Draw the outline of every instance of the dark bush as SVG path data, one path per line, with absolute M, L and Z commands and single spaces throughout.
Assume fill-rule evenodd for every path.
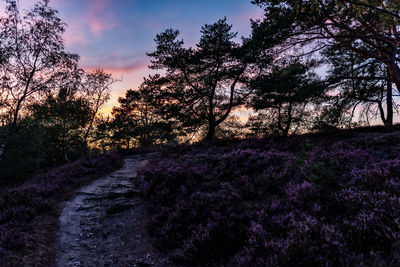
M 154 160 L 140 171 L 139 183 L 144 193 L 151 216 L 150 231 L 156 238 L 160 248 L 171 252 L 176 262 L 194 265 L 277 266 L 343 266 L 366 265 L 384 266 L 400 264 L 400 152 L 395 159 L 384 151 L 399 152 L 399 144 L 383 134 L 362 133 L 353 135 L 339 142 L 319 136 L 294 137 L 286 139 L 276 139 L 233 141 L 228 144 L 210 143 L 183 148 Z M 386 143 L 381 140 L 391 141 Z

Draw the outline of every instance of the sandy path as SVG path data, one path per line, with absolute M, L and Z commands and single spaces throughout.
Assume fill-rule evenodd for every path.
M 132 182 L 136 175 L 136 170 L 145 164 L 151 155 L 144 156 L 133 156 L 125 158 L 123 167 L 111 174 L 97 180 L 91 184 L 80 189 L 72 200 L 66 202 L 59 220 L 59 229 L 56 246 L 56 266 L 160 266 L 169 265 L 166 260 L 152 245 L 151 239 L 146 230 L 146 212 L 141 199 Z

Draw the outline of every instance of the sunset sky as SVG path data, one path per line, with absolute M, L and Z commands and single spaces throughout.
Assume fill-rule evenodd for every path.
M 103 110 L 108 113 L 113 106 L 117 104 L 118 97 L 124 95 L 125 91 L 130 88 L 135 89 L 140 85 L 144 77 L 151 73 L 148 69 L 149 59 L 145 53 L 155 51 L 154 37 L 159 33 L 168 28 L 180 29 L 181 35 L 187 45 L 192 45 L 196 43 L 200 36 L 201 25 L 214 23 L 220 18 L 227 17 L 228 23 L 233 24 L 233 30 L 238 32 L 238 36 L 248 36 L 251 30 L 250 23 L 250 18 L 254 19 L 260 17 L 262 13 L 261 9 L 251 4 L 249 0 L 114 0 L 50 0 L 50 5 L 59 11 L 59 15 L 68 26 L 65 36 L 67 51 L 77 53 L 81 56 L 80 66 L 87 70 L 101 67 L 123 81 L 114 85 L 112 91 L 112 98 Z M 33 0 L 19 0 L 20 5 L 24 8 L 30 7 L 37 1 Z

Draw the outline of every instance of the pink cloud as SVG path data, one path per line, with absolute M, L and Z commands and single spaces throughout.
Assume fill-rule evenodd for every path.
M 89 26 L 91 31 L 95 36 L 99 36 L 105 31 L 112 29 L 116 26 L 114 19 L 114 14 L 107 10 L 111 2 L 110 0 L 91 0 L 90 7 L 88 15 L 89 22 Z
M 138 63 L 135 63 L 127 65 L 119 66 L 103 66 L 102 69 L 106 72 L 115 75 L 120 75 L 126 73 L 131 73 L 146 70 L 148 66 L 148 62 L 142 62 Z M 86 71 L 90 72 L 94 70 L 99 67 L 93 66 L 83 66 L 82 68 Z
M 100 37 L 105 31 L 110 30 L 117 26 L 114 16 L 114 14 L 111 10 L 111 0 L 89 0 L 87 6 L 84 11 L 84 15 L 80 17 L 76 17 L 73 19 L 66 17 L 65 20 L 68 25 L 65 35 L 66 43 L 69 47 L 76 44 L 83 45 L 87 45 L 90 41 L 89 35 L 92 34 L 93 36 Z M 60 8 L 61 2 L 58 7 Z
M 65 41 L 66 39 L 66 44 L 67 46 L 71 46 L 75 44 L 86 44 L 90 41 L 87 39 L 87 35 L 81 26 L 85 23 L 80 19 L 78 20 L 73 20 L 68 22 L 68 26 L 64 35 Z

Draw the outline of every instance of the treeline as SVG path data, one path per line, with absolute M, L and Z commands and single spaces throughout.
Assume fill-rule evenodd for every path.
M 0 167 L 1 184 L 25 178 L 35 172 L 39 170 L 75 160 L 82 157 L 87 157 L 96 152 L 96 146 L 91 145 L 96 143 L 96 130 L 99 110 L 110 97 L 110 87 L 115 81 L 112 76 L 100 69 L 90 72 L 86 72 L 78 67 L 79 56 L 65 51 L 63 35 L 66 26 L 57 15 L 57 11 L 50 7 L 48 1 L 39 2 L 31 9 L 22 14 L 16 1 L 6 1 L 5 15 L 0 18 Z
M 193 47 L 186 47 L 177 30 L 168 29 L 156 36 L 156 51 L 147 54 L 151 59 L 150 68 L 164 73 L 147 77 L 138 90 L 129 90 L 113 113 L 112 127 L 116 138 L 124 146 L 164 143 L 173 140 L 187 141 L 210 140 L 216 137 L 259 137 L 269 134 L 287 135 L 333 128 L 342 128 L 380 123 L 389 126 L 393 124 L 399 106 L 394 101 L 400 87 L 399 50 L 400 5 L 398 1 L 286 1 L 257 0 L 252 2 L 264 10 L 265 15 L 263 19 L 251 21 L 252 33 L 250 37 L 242 37 L 240 42 L 225 18 L 213 24 L 202 26 L 200 41 Z M 242 122 L 234 111 L 243 109 L 252 111 L 248 122 Z
M 0 21 L 0 80 L 2 88 L 0 95 L 1 127 L 0 126 L 2 176 L 19 176 L 47 166 L 55 165 L 81 157 L 88 157 L 97 151 L 119 148 L 143 147 L 221 138 L 258 137 L 271 134 L 286 135 L 332 128 L 341 128 L 378 123 L 391 126 L 399 107 L 394 101 L 400 88 L 399 49 L 400 4 L 396 1 L 348 1 L 328 0 L 294 1 L 256 0 L 251 2 L 264 10 L 264 18 L 251 21 L 252 35 L 239 38 L 225 18 L 200 28 L 201 38 L 194 47 L 186 47 L 177 30 L 169 29 L 155 36 L 156 50 L 147 54 L 151 59 L 150 68 L 161 72 L 147 77 L 139 88 L 127 91 L 125 97 L 119 98 L 119 106 L 114 108 L 110 117 L 100 117 L 97 112 L 109 98 L 111 85 L 116 81 L 110 75 L 99 69 L 90 74 L 78 68 L 79 56 L 65 51 L 62 35 L 66 26 L 57 16 L 57 12 L 44 0 L 22 16 L 15 1 L 8 0 L 6 12 Z M 235 112 L 242 110 L 250 111 L 252 115 L 245 123 Z

